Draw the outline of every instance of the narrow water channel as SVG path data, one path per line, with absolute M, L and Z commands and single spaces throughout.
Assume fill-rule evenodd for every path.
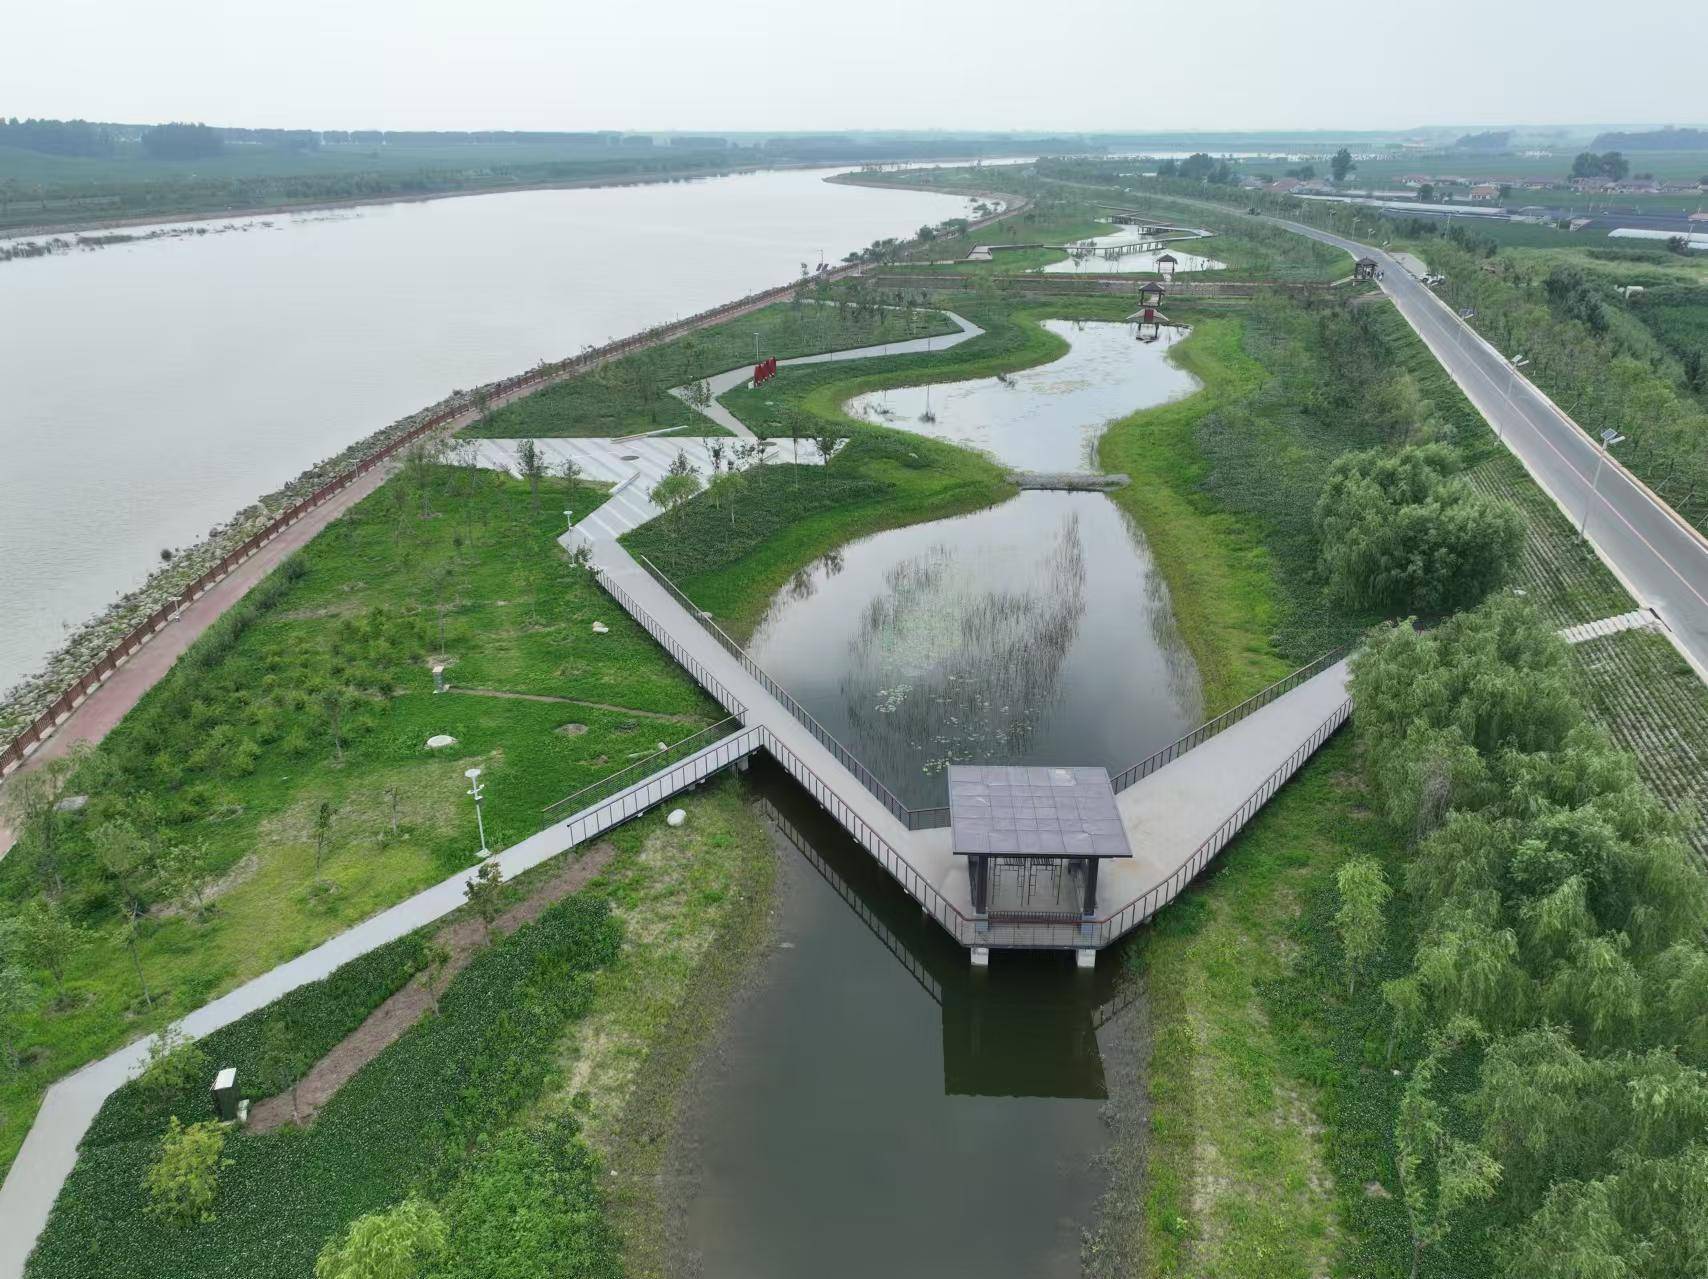
M 705 1073 L 678 1140 L 684 1272 L 709 1279 L 846 1279 L 907 1275 L 1068 1279 L 1081 1273 L 1081 1245 L 1098 1223 L 1112 1116 L 1129 1115 L 1140 1082 L 1136 1052 L 1110 1046 L 1132 1040 L 1137 1016 L 1117 951 L 1081 972 L 1066 952 L 1004 952 L 984 971 L 826 814 L 778 770 L 756 766 L 753 781 L 784 842 L 776 942 Z M 1201 720 L 1201 690 L 1141 534 L 1105 494 L 1030 491 L 981 513 L 865 537 L 806 568 L 776 598 L 751 643 L 758 660 L 912 806 L 944 803 L 943 764 L 957 760 L 1127 766 Z M 1192 380 L 1121 324 L 1052 325 L 1071 345 L 1061 361 L 1011 378 L 934 386 L 928 422 L 921 388 L 862 398 L 850 410 L 980 448 L 1008 465 L 1048 471 L 1081 469 L 1107 421 L 1190 390 Z
M 1082 1234 L 1093 1226 L 1104 1183 L 1098 1160 L 1108 1141 L 1103 1113 L 1110 1087 L 1098 1041 L 1136 1014 L 1114 961 L 1082 973 L 1066 953 L 1017 953 L 990 970 L 973 971 L 963 950 L 891 883 L 872 859 L 779 770 L 755 767 L 753 784 L 778 828 L 784 856 L 778 941 L 720 1046 L 714 1076 L 697 1097 L 681 1149 L 686 1272 L 710 1279 L 868 1279 L 881 1274 L 1066 1279 L 1079 1275 Z

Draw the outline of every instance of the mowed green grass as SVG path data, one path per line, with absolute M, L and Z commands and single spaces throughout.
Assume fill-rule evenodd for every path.
M 722 718 L 720 711 L 556 544 L 564 502 L 592 505 L 597 492 L 549 483 L 536 508 L 525 484 L 493 473 L 435 468 L 425 501 L 411 476 L 395 478 L 336 522 L 298 555 L 304 569 L 231 642 L 218 624 L 111 734 L 75 789 L 87 789 L 92 801 L 68 826 L 64 904 L 95 938 L 71 963 L 67 1011 L 41 1004 L 21 1022 L 25 1067 L 0 1078 L 0 1165 L 9 1165 L 46 1085 L 55 1078 L 311 947 L 354 922 L 471 863 L 477 845 L 464 768 L 482 767 L 488 840 L 500 848 L 546 825 L 542 807 Z M 199 843 L 222 880 L 212 916 L 199 923 L 159 901 L 141 927 L 140 960 L 154 999 L 148 1009 L 117 934 L 118 900 L 89 843 L 91 828 L 120 815 L 147 829 L 156 848 Z M 0 894 L 11 907 L 43 891 L 26 844 L 0 862 Z M 443 661 L 453 686 L 601 704 L 432 692 L 435 661 Z M 346 690 L 341 755 L 319 696 L 329 686 Z M 316 873 L 315 816 L 323 801 L 335 810 L 323 865 Z M 456 746 L 431 752 L 423 744 L 436 733 L 454 736 Z

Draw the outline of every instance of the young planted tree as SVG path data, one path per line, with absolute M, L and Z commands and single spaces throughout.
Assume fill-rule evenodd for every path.
M 679 536 L 681 531 L 681 508 L 702 489 L 702 481 L 685 455 L 680 450 L 665 476 L 654 486 L 649 495 L 654 504 L 665 510 L 674 534 Z
M 320 691 L 318 698 L 320 707 L 326 719 L 330 736 L 335 749 L 335 759 L 338 764 L 343 764 L 343 728 L 345 717 L 350 707 L 350 695 L 346 689 L 336 686 L 328 686 Z
M 429 518 L 432 514 L 431 498 L 435 482 L 439 451 L 435 444 L 422 440 L 412 444 L 403 451 L 402 468 L 408 488 L 414 492 L 419 501 L 421 518 Z
M 337 810 L 332 802 L 323 799 L 316 809 L 313 825 L 315 844 L 315 876 L 319 876 L 330 842 L 333 825 Z
M 412 1279 L 433 1273 L 449 1242 L 445 1224 L 435 1206 L 411 1197 L 392 1208 L 357 1218 L 348 1229 L 327 1242 L 315 1263 L 315 1279 Z
M 3 1047 L 4 1060 L 9 1071 L 17 1070 L 22 1054 L 21 1033 L 21 1019 L 35 1004 L 36 990 L 21 966 L 8 962 L 0 962 L 0 1043 Z
M 226 1134 L 223 1124 L 212 1120 L 185 1127 L 175 1115 L 171 1117 L 156 1160 L 148 1169 L 144 1183 L 150 1199 L 150 1211 L 166 1222 L 181 1227 L 214 1220 L 212 1207 L 217 1195 L 220 1172 L 233 1162 L 222 1157 Z
M 273 1016 L 262 1028 L 257 1064 L 257 1085 L 268 1096 L 290 1091 L 293 1123 L 300 1123 L 298 1091 L 303 1076 L 314 1062 L 305 1048 L 297 1041 L 283 1017 Z
M 465 884 L 465 896 L 482 922 L 485 937 L 490 942 L 492 925 L 502 911 L 502 868 L 496 858 L 488 857 Z
M 0 959 L 14 958 L 23 964 L 47 972 L 53 983 L 55 1007 L 62 1008 L 68 1003 L 65 988 L 67 968 L 72 957 L 90 942 L 90 934 L 67 917 L 57 903 L 38 901 L 30 904 L 12 920 L 8 933 L 12 955 L 0 954 Z
M 140 958 L 139 929 L 148 907 L 143 888 L 153 859 L 150 843 L 129 820 L 120 818 L 97 827 L 92 833 L 91 840 L 103 868 L 115 888 L 114 903 L 120 918 L 119 939 L 130 953 L 145 1003 L 151 1010 L 152 1000 Z
M 79 745 L 66 755 L 49 760 L 37 767 L 14 774 L 0 791 L 0 809 L 20 838 L 20 852 L 27 856 L 46 891 L 58 898 L 64 891 L 61 839 L 64 816 L 59 810 L 73 773 L 92 756 L 90 749 Z
M 454 957 L 451 951 L 441 943 L 435 941 L 428 944 L 423 950 L 422 980 L 423 988 L 429 995 L 435 1013 L 439 1012 L 439 1001 L 442 981 Z
M 215 876 L 209 866 L 205 848 L 198 843 L 173 846 L 160 860 L 159 881 L 169 900 L 199 921 L 207 919 L 213 905 L 207 894 Z
M 516 456 L 519 471 L 529 484 L 532 508 L 537 512 L 539 508 L 539 487 L 541 479 L 546 475 L 548 467 L 545 457 L 534 440 L 529 438 L 520 440 L 516 448 Z
M 210 1062 L 206 1052 L 175 1023 L 165 1028 L 149 1041 L 147 1056 L 137 1078 L 139 1086 L 152 1095 L 156 1101 L 164 1103 L 183 1090 L 207 1080 Z
M 1385 926 L 1384 909 L 1391 893 L 1380 864 L 1372 858 L 1357 858 L 1345 863 L 1337 873 L 1337 885 L 1340 905 L 1335 916 L 1335 926 L 1341 940 L 1347 971 L 1349 994 L 1355 990 L 1358 973 L 1381 949 Z

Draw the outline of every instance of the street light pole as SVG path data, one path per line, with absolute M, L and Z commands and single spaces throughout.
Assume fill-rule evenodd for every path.
M 1587 541 L 1587 528 L 1592 511 L 1599 496 L 1599 478 L 1603 464 L 1612 446 L 1624 441 L 1625 437 L 1609 427 L 1601 432 L 1602 447 L 1597 451 L 1597 463 L 1593 476 L 1591 493 L 1586 501 L 1583 518 L 1580 527 L 1580 537 Z
M 480 843 L 480 856 L 484 858 L 489 855 L 485 836 L 482 809 L 484 790 L 479 781 L 482 771 L 478 766 L 465 771 L 465 777 L 470 781 L 470 788 L 467 793 L 474 800 Z

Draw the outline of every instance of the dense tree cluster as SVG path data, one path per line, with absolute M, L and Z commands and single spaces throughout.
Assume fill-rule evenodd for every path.
M 1630 171 L 1630 164 L 1619 151 L 1610 151 L 1599 154 L 1585 150 L 1574 158 L 1571 173 L 1574 178 L 1605 178 L 1617 181 L 1626 178 Z
M 91 157 L 110 154 L 115 146 L 112 134 L 107 128 L 83 120 L 21 119 L 0 119 L 0 147 L 12 147 L 50 155 Z
M 1404 625 L 1379 634 L 1354 661 L 1352 686 L 1368 778 L 1388 819 L 1417 838 L 1395 884 L 1412 947 L 1402 975 L 1383 987 L 1394 1018 L 1389 1051 L 1414 1058 L 1395 1129 L 1397 1160 L 1415 1250 L 1440 1242 L 1467 1205 L 1487 1203 L 1502 1275 L 1618 1276 L 1641 1279 L 1697 1273 L 1708 1234 L 1708 882 L 1688 859 L 1678 820 L 1639 780 L 1632 759 L 1587 722 L 1573 690 L 1567 650 L 1523 603 L 1503 598 L 1451 619 L 1429 634 Z
M 1157 176 L 1168 178 L 1176 177 L 1188 181 L 1224 185 L 1234 182 L 1237 176 L 1231 166 L 1224 160 L 1218 161 L 1207 153 L 1196 152 L 1183 159 L 1168 158 L 1160 161 L 1157 167 Z
M 143 152 L 150 158 L 167 160 L 208 158 L 222 153 L 225 145 L 221 132 L 201 123 L 174 122 L 156 126 L 142 135 Z
M 1523 524 L 1511 506 L 1478 493 L 1460 474 L 1457 452 L 1443 444 L 1409 445 L 1395 452 L 1373 450 L 1348 453 L 1335 462 L 1323 487 L 1315 513 L 1323 566 L 1333 593 L 1349 606 L 1436 617 L 1479 601 L 1501 582 L 1522 548 Z

